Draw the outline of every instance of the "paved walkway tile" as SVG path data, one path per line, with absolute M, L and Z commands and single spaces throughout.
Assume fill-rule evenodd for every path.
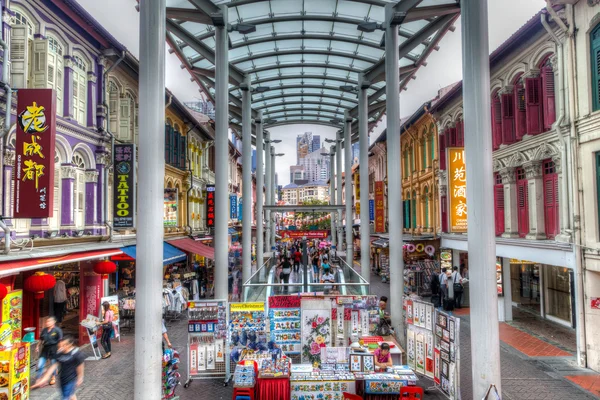
M 594 395 L 600 398 L 600 374 L 587 374 L 589 375 L 565 376 L 566 378 L 582 388 L 590 392 Z
M 500 323 L 500 340 L 513 347 L 524 354 L 531 357 L 557 357 L 562 356 L 571 357 L 572 354 L 562 350 L 559 348 L 543 341 L 529 334 L 504 323 Z

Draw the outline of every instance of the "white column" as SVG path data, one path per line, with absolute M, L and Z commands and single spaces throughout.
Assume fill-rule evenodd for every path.
M 502 271 L 503 287 L 504 315 L 504 321 L 513 321 L 512 306 L 512 288 L 510 264 L 510 258 L 504 257 L 506 258 L 502 258 Z
M 367 90 L 370 85 L 365 79 L 363 74 L 359 74 L 358 87 L 358 119 L 360 152 L 359 159 L 360 191 L 361 195 L 360 202 L 360 225 L 361 247 L 361 272 L 367 276 L 370 272 L 370 236 L 369 213 L 368 166 L 369 139 L 368 132 L 368 95 Z
M 270 192 L 272 185 L 271 178 L 272 162 L 270 140 L 270 133 L 266 131 L 264 140 L 265 160 L 265 205 L 271 205 L 271 199 Z M 268 209 L 265 212 L 265 245 L 264 252 L 271 252 L 271 228 L 270 217 L 271 213 Z
M 519 237 L 518 228 L 518 213 L 517 194 L 516 181 L 515 168 L 508 167 L 499 171 L 502 178 L 504 198 L 505 227 L 505 231 L 502 235 L 502 237 L 509 238 L 515 238 Z
M 342 193 L 342 159 L 344 155 L 342 151 L 343 129 L 337 132 L 336 155 L 336 204 L 341 205 L 343 204 Z M 338 251 L 343 251 L 342 222 L 342 215 L 341 210 L 337 210 L 334 215 L 336 215 L 337 241 L 337 247 Z
M 523 164 L 528 184 L 529 227 L 529 232 L 526 236 L 526 239 L 540 240 L 546 238 L 545 230 L 544 207 L 544 186 L 541 161 L 531 161 Z
M 400 122 L 399 79 L 399 50 L 398 25 L 386 26 L 385 40 L 386 46 L 385 64 L 386 70 L 386 102 L 387 124 L 387 153 L 388 203 L 388 218 L 390 241 L 390 256 L 389 260 L 390 280 L 390 309 L 392 323 L 397 337 L 400 343 L 404 343 L 404 319 L 402 315 L 402 302 L 404 281 L 403 244 L 403 210 L 401 206 L 402 202 Z M 392 9 L 390 5 L 386 10 L 386 20 L 390 20 Z
M 276 204 L 275 194 L 276 190 L 275 179 L 275 172 L 276 170 L 275 165 L 275 161 L 276 157 L 275 148 L 271 145 L 271 187 L 269 188 L 270 202 L 271 206 Z M 272 212 L 270 215 L 271 237 L 270 241 L 272 250 L 275 246 L 275 236 L 276 232 L 275 225 L 275 221 L 276 213 Z
M 262 111 L 258 111 L 257 118 L 255 121 L 256 127 L 256 150 L 257 154 L 256 159 L 256 239 L 256 250 L 257 268 L 261 267 L 264 261 L 264 249 L 263 226 L 264 222 L 263 209 L 264 168 L 263 167 L 263 134 Z
M 252 217 L 252 150 L 251 141 L 252 137 L 251 92 L 251 80 L 249 74 L 245 78 L 245 85 L 242 85 L 242 197 L 243 201 L 242 206 L 243 211 L 242 220 L 242 279 L 244 283 L 251 277 L 251 262 L 252 258 L 251 249 Z
M 329 172 L 330 186 L 329 190 L 330 194 L 330 198 L 329 205 L 336 205 L 335 179 L 335 158 L 336 146 L 332 145 L 330 148 L 330 165 Z M 332 246 L 336 246 L 336 226 L 335 221 L 336 215 L 335 211 L 330 213 L 331 235 L 331 242 Z
M 215 99 L 216 119 L 215 148 L 215 202 L 216 206 L 214 235 L 215 255 L 215 264 L 214 283 L 216 299 L 228 299 L 228 254 L 229 186 L 228 182 L 229 170 L 229 143 L 228 139 L 229 129 L 229 101 L 228 96 L 229 74 L 228 49 L 228 37 L 227 26 L 215 26 L 215 50 L 216 54 L 215 73 Z M 224 21 L 228 21 L 228 10 L 226 6 L 221 7 Z
M 349 265 L 353 267 L 353 231 L 352 227 L 353 223 L 353 217 L 352 190 L 353 186 L 352 177 L 352 154 L 351 131 L 352 120 L 347 110 L 344 114 L 345 119 L 344 126 L 344 140 L 345 172 L 345 201 L 346 223 L 346 260 Z
M 165 79 L 165 55 L 166 5 L 165 0 L 142 0 L 140 4 L 140 63 L 139 67 L 140 121 L 140 129 L 147 134 L 147 139 L 139 143 L 138 194 L 138 263 L 143 266 L 137 273 L 137 323 L 144 328 L 135 331 L 134 400 L 160 400 L 162 396 L 161 390 L 162 338 L 161 320 L 162 308 L 163 250 L 163 235 L 164 149 L 165 99 L 164 95 Z
M 470 289 L 470 298 L 478 300 L 471 302 L 471 339 L 473 399 L 482 399 L 491 384 L 495 384 L 501 394 L 501 378 L 499 344 L 499 330 L 495 262 L 496 256 L 493 197 L 493 164 L 492 160 L 490 84 L 488 32 L 488 9 L 487 2 L 478 0 L 464 0 L 462 4 L 463 94 L 465 130 L 465 146 L 467 185 L 468 225 L 472 228 L 468 238 L 469 263 L 472 267 L 469 272 L 471 280 Z

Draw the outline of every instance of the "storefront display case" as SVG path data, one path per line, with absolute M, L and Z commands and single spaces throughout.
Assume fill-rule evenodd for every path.
M 29 398 L 30 383 L 30 347 L 29 343 L 17 343 L 10 347 L 4 347 L 0 348 L 0 399 L 5 400 L 25 400 Z

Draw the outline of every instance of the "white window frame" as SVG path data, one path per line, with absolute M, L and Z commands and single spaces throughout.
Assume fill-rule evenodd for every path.
M 85 226 L 85 192 L 86 188 L 85 175 L 85 171 L 86 167 L 84 158 L 79 153 L 75 153 L 72 158 L 72 163 L 75 169 L 75 179 L 73 187 L 73 200 L 74 220 L 74 224 L 77 229 L 83 229 Z
M 86 116 L 87 118 L 87 86 L 88 78 L 87 74 L 88 64 L 80 55 L 75 54 L 73 57 L 73 117 L 76 122 L 83 126 L 87 125 Z
M 63 114 L 63 101 L 64 93 L 63 89 L 64 85 L 64 48 L 62 42 L 52 36 L 48 36 L 48 54 L 47 58 L 48 78 L 48 87 L 54 89 L 56 93 L 57 115 L 62 116 Z

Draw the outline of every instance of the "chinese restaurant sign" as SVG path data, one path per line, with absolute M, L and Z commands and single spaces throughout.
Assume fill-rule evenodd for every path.
M 115 213 L 114 218 L 114 228 L 131 228 L 135 227 L 135 208 L 136 204 L 135 193 L 135 159 L 135 144 L 114 144 L 114 162 L 116 178 L 114 180 L 113 201 Z
M 13 203 L 14 209 L 13 218 L 45 218 L 52 217 L 54 190 L 54 171 L 56 120 L 56 97 L 53 89 L 20 89 L 18 93 L 16 138 L 16 155 L 14 179 L 14 192 Z
M 375 200 L 371 199 L 369 201 L 369 220 L 371 221 L 375 221 L 375 211 L 374 213 L 375 205 Z
M 209 229 L 215 226 L 215 185 L 206 185 L 206 202 L 207 206 L 206 208 L 207 212 L 206 219 L 206 225 Z
M 462 233 L 467 231 L 467 208 L 466 185 L 466 168 L 463 148 L 447 148 L 447 158 L 450 168 L 448 172 L 449 190 L 449 198 L 450 232 Z
M 230 197 L 230 219 L 234 220 L 238 218 L 237 213 L 237 199 L 238 201 L 237 195 L 233 194 L 231 194 Z
M 385 232 L 384 211 L 384 181 L 376 181 L 375 184 L 375 232 L 380 233 Z

